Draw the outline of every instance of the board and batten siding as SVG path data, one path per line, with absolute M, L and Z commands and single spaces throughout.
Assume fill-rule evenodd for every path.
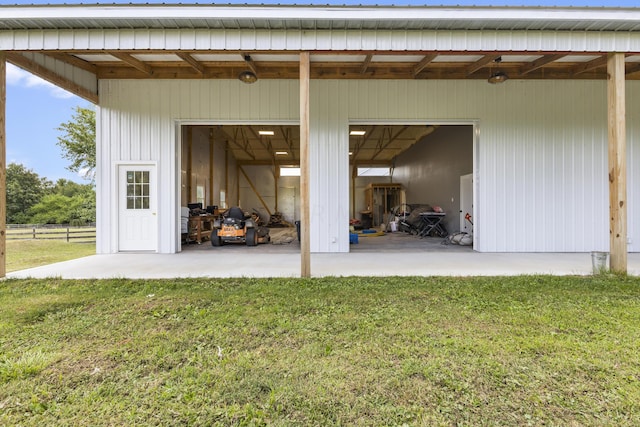
M 474 182 L 476 250 L 492 252 L 566 252 L 609 251 L 606 84 L 602 81 L 509 81 L 501 85 L 491 85 L 483 81 L 317 80 L 310 83 L 310 163 L 311 252 L 345 252 L 349 250 L 348 237 L 349 202 L 348 123 L 476 123 L 477 138 L 474 153 Z M 98 143 L 98 253 L 117 251 L 117 220 L 115 168 L 118 162 L 157 161 L 160 191 L 159 210 L 159 252 L 170 253 L 178 249 L 178 220 L 179 161 L 177 127 L 179 123 L 298 121 L 298 81 L 261 81 L 251 86 L 235 81 L 103 81 L 100 85 L 101 104 Z M 640 169 L 634 166 L 640 159 L 640 122 L 634 119 L 640 112 L 640 82 L 627 82 L 627 111 L 629 179 L 629 233 L 632 252 L 640 240 L 640 218 L 633 213 L 640 196 L 640 188 L 634 184 L 640 177 Z

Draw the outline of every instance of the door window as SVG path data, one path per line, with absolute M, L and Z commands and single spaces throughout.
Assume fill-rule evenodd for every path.
M 149 171 L 127 171 L 126 183 L 127 189 L 127 200 L 126 205 L 128 210 L 150 209 L 150 193 L 149 189 L 150 185 L 149 175 Z

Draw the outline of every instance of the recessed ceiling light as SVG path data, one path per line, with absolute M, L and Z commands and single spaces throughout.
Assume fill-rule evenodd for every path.
M 353 155 L 353 151 L 352 153 L 350 150 L 349 155 Z
M 362 136 L 366 134 L 366 131 L 362 130 L 352 130 L 349 135 L 352 136 Z
M 274 135 L 274 131 L 263 130 L 259 130 L 261 131 L 258 131 L 259 135 L 268 136 L 272 136 Z
M 288 155 L 288 152 L 286 151 L 276 151 L 275 154 L 278 155 Z

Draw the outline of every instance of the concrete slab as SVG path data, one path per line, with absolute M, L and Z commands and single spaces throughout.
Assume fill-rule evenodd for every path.
M 364 252 L 311 254 L 312 273 L 313 277 L 334 276 L 504 276 L 531 274 L 570 275 L 587 275 L 592 273 L 592 262 L 590 253 L 481 253 L 469 251 L 452 252 Z M 185 251 L 175 254 L 128 253 L 97 255 L 6 274 L 8 278 L 50 278 L 55 277 L 67 279 L 129 278 L 134 279 L 201 277 L 300 277 L 300 255 L 296 253 L 251 253 L 249 248 L 231 250 L 207 250 Z M 640 275 L 640 253 L 629 254 L 629 275 Z

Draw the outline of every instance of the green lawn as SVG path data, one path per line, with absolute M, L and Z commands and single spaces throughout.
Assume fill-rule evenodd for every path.
M 96 253 L 96 247 L 95 243 L 79 243 L 67 242 L 64 240 L 6 240 L 6 270 L 9 272 L 21 270 L 92 255 Z
M 602 275 L 593 277 L 429 278 L 374 278 L 179 280 L 131 281 L 6 280 L 0 283 L 0 425 L 48 426 L 215 425 L 497 425 L 640 426 L 640 279 Z

